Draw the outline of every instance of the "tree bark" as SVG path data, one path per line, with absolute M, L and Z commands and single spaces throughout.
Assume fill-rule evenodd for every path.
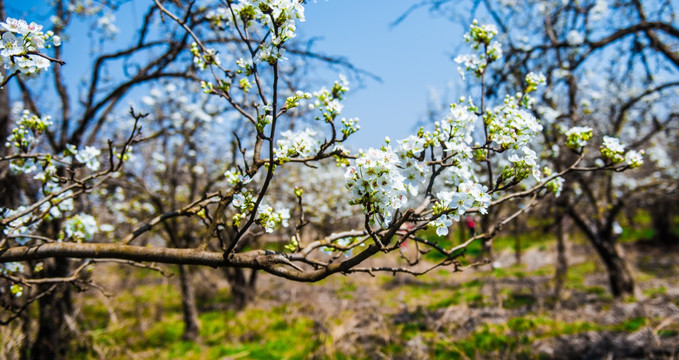
M 618 247 L 617 242 L 616 235 L 612 233 L 612 224 L 615 218 L 615 212 L 609 214 L 605 223 L 596 223 L 589 221 L 578 213 L 574 208 L 570 207 L 568 211 L 569 216 L 584 233 L 596 250 L 606 268 L 609 279 L 609 283 L 612 294 L 618 298 L 628 294 L 633 294 L 635 285 L 633 278 L 627 264 Z
M 254 298 L 257 275 L 256 269 L 251 270 L 249 279 L 246 277 L 244 269 L 240 268 L 225 268 L 225 275 L 231 287 L 232 299 L 232 305 L 234 309 L 238 311 L 242 309 Z
M 676 200 L 671 197 L 668 199 L 660 199 L 651 206 L 650 211 L 655 240 L 661 244 L 668 245 L 677 244 L 677 238 L 673 231 L 674 224 L 673 223 L 673 219 L 676 213 Z
M 38 331 L 35 342 L 32 347 L 30 355 L 30 359 L 45 360 L 66 359 L 69 354 L 74 336 L 67 323 L 66 316 L 73 316 L 72 297 L 71 288 L 69 284 L 57 284 L 53 291 L 39 299 Z M 55 260 L 45 262 L 44 277 L 60 277 L 69 275 L 70 263 L 69 259 L 53 259 Z M 44 290 L 41 288 L 52 286 L 47 284 L 39 286 L 39 291 Z
M 194 290 L 190 273 L 188 267 L 184 265 L 179 265 L 179 278 L 181 291 L 183 318 L 185 326 L 183 337 L 184 340 L 193 341 L 197 341 L 199 336 L 199 326 L 200 328 Z
M 568 240 L 568 233 L 564 230 L 567 226 L 567 216 L 561 216 L 557 223 L 557 262 L 556 264 L 554 292 L 555 309 L 559 309 L 561 305 L 561 297 L 568 270 L 568 265 L 566 251 L 566 243 Z
M 21 326 L 23 334 L 23 339 L 20 351 L 20 355 L 19 359 L 26 360 L 30 359 L 31 348 L 32 346 L 30 335 L 31 335 L 31 317 L 28 311 L 24 311 L 20 316 L 22 324 Z
M 0 203 L 4 207 L 15 208 L 20 204 L 21 186 L 22 182 L 18 181 L 19 177 L 10 173 L 8 169 L 0 170 Z M 8 89 L 9 85 L 6 86 L 0 90 L 0 140 L 2 140 L 2 144 L 0 147 L 0 156 L 8 155 L 11 150 L 4 146 L 5 139 L 10 135 L 11 124 L 10 111 L 11 110 Z M 1 19 L 5 20 L 4 13 L 4 5 L 0 1 L 0 13 Z M 0 75 L 6 76 L 6 72 L 4 68 L 0 68 Z
M 481 254 L 479 255 L 479 259 L 485 258 L 492 263 L 494 254 L 493 253 L 492 244 L 493 238 L 483 239 L 482 244 Z M 490 226 L 490 214 L 482 217 L 479 223 L 481 232 L 483 233 L 487 232 Z
M 269 250 L 254 250 L 238 253 L 230 253 L 226 255 L 222 252 L 214 252 L 198 249 L 184 249 L 127 245 L 120 243 L 78 243 L 56 242 L 30 246 L 17 246 L 0 250 L 0 262 L 25 261 L 52 258 L 113 259 L 120 259 L 147 262 L 156 262 L 170 264 L 199 265 L 217 267 L 247 268 L 261 270 L 286 279 L 302 282 L 316 282 L 336 273 L 345 273 L 350 271 L 368 258 L 384 249 L 376 244 L 369 245 L 352 257 L 331 263 L 313 270 L 303 270 L 291 262 L 300 259 L 301 255 L 281 253 Z M 394 236 L 402 224 L 408 220 L 414 210 L 409 209 L 399 221 L 379 236 L 378 241 L 388 243 Z
M 515 242 L 514 246 L 515 248 L 515 261 L 516 265 L 520 265 L 522 260 L 521 259 L 521 241 L 520 236 L 521 232 L 519 228 L 518 219 L 513 220 L 512 232 Z
M 605 266 L 608 274 L 611 291 L 614 296 L 619 298 L 625 295 L 630 295 L 634 293 L 635 284 L 627 263 L 621 254 L 621 252 L 614 238 L 598 235 L 598 239 L 593 243 Z

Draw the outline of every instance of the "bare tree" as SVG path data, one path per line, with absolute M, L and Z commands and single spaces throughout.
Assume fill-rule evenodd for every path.
M 544 123 L 544 149 L 549 152 L 552 145 L 564 144 L 563 132 L 575 126 L 592 127 L 599 136 L 620 137 L 626 145 L 626 149 L 646 149 L 651 161 L 634 177 L 613 172 L 603 176 L 580 172 L 566 176 L 567 214 L 595 248 L 608 272 L 611 291 L 616 296 L 634 293 L 634 281 L 617 243 L 619 228 L 617 222 L 626 206 L 649 203 L 648 196 L 660 199 L 676 192 L 676 172 L 669 159 L 676 154 L 678 109 L 677 102 L 679 59 L 675 50 L 679 43 L 679 30 L 676 26 L 677 8 L 671 1 L 583 1 L 579 2 L 529 1 L 508 2 L 487 0 L 467 2 L 467 12 L 461 11 L 458 3 L 447 1 L 422 1 L 403 15 L 422 7 L 462 22 L 469 15 L 492 19 L 507 37 L 503 60 L 494 66 L 484 91 L 488 97 L 501 96 L 510 89 L 521 88 L 526 74 L 530 71 L 540 71 L 545 74 L 547 86 L 540 105 L 534 110 Z M 580 154 L 552 153 L 550 161 L 554 169 L 561 170 Z M 601 155 L 596 151 L 587 155 L 593 158 Z M 653 218 L 659 220 L 664 217 L 654 214 Z

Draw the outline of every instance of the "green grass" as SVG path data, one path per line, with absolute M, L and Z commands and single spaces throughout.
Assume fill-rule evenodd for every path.
M 590 275 L 594 274 L 600 271 L 597 266 L 596 260 L 589 260 L 578 264 L 572 265 L 568 268 L 567 279 L 567 285 L 572 288 L 583 290 L 585 290 L 585 278 Z
M 665 286 L 658 286 L 660 287 L 646 289 L 642 290 L 642 293 L 646 296 L 651 297 L 655 297 L 661 295 L 667 294 L 667 290 Z
M 231 311 L 211 311 L 200 314 L 200 343 L 182 341 L 183 325 L 180 311 L 167 312 L 157 321 L 146 325 L 142 330 L 138 321 L 125 317 L 117 327 L 107 322 L 108 312 L 92 303 L 82 308 L 88 327 L 102 327 L 89 333 L 92 343 L 101 348 L 113 348 L 106 358 L 122 359 L 138 353 L 140 358 L 167 359 L 241 358 L 246 359 L 303 359 L 332 339 L 319 330 L 313 319 L 300 314 L 293 304 L 262 308 L 249 307 L 239 313 Z M 406 341 L 421 335 L 431 352 L 430 357 L 444 359 L 490 358 L 514 355 L 520 358 L 531 356 L 531 343 L 541 339 L 587 331 L 612 331 L 633 332 L 650 324 L 647 318 L 633 318 L 614 325 L 601 325 L 586 321 L 562 322 L 545 315 L 530 314 L 512 318 L 503 324 L 480 324 L 468 335 L 462 338 L 451 338 L 444 332 L 428 327 L 428 318 L 432 312 L 455 304 L 482 305 L 486 299 L 479 293 L 483 284 L 479 279 L 453 286 L 429 283 L 401 285 L 389 291 L 407 291 L 406 301 L 439 293 L 438 299 L 425 306 L 418 306 L 405 323 L 395 324 L 393 341 L 380 350 L 388 356 L 403 355 L 407 348 Z M 175 309 L 177 298 L 173 301 L 167 300 L 160 290 L 152 291 L 153 287 L 167 291 L 166 285 L 148 286 L 135 289 L 141 297 L 154 304 L 163 304 Z M 517 291 L 504 293 L 503 308 L 516 308 L 533 304 L 535 300 L 531 294 Z M 356 284 L 344 281 L 337 294 L 356 292 Z M 134 307 L 132 294 L 121 294 L 121 308 Z M 590 265 L 584 265 L 573 274 L 580 276 L 595 269 Z M 342 315 L 334 320 L 338 326 L 351 316 Z M 673 336 L 677 330 L 667 329 L 658 336 Z M 91 353 L 73 358 L 96 358 L 97 354 Z M 337 359 L 358 357 L 335 354 Z M 130 315 L 134 312 L 128 309 L 122 312 Z M 593 286 L 590 291 L 602 291 Z
M 350 280 L 351 279 L 343 278 L 341 287 L 337 290 L 336 291 L 337 296 L 343 299 L 347 299 L 350 300 L 354 299 L 354 293 L 355 293 L 357 289 L 357 285 Z
M 110 358 L 126 358 L 129 352 L 142 354 L 152 352 L 155 359 L 204 359 L 207 353 L 209 358 L 231 357 L 253 359 L 298 359 L 313 351 L 320 344 L 320 339 L 314 332 L 314 321 L 304 316 L 291 317 L 286 315 L 287 311 L 285 305 L 269 309 L 249 308 L 243 312 L 236 314 L 231 311 L 212 311 L 200 315 L 201 332 L 200 330 L 201 344 L 181 340 L 185 326 L 179 313 L 167 315 L 140 333 L 132 327 L 123 326 L 95 331 L 90 334 L 93 344 L 103 348 L 123 345 L 125 351 L 118 349 L 118 355 Z
M 356 309 L 348 308 L 329 320 L 313 319 L 313 309 L 304 308 L 302 304 L 274 302 L 269 299 L 254 304 L 239 312 L 214 309 L 230 301 L 229 289 L 218 289 L 197 298 L 199 308 L 205 310 L 200 315 L 200 343 L 182 341 L 184 327 L 181 315 L 181 298 L 176 285 L 151 271 L 135 274 L 130 289 L 120 291 L 111 302 L 119 321 L 114 323 L 108 309 L 97 297 L 85 297 L 80 306 L 79 325 L 92 345 L 104 350 L 104 358 L 177 359 L 229 358 L 234 359 L 306 359 L 312 354 L 339 359 L 370 358 L 368 353 L 344 354 L 334 351 L 332 329 L 347 326 L 349 319 L 356 318 Z M 505 280 L 554 276 L 554 266 L 550 264 L 535 271 L 528 271 L 525 266 L 512 266 L 479 272 L 467 282 L 459 282 L 461 278 L 447 270 L 439 270 L 425 276 L 404 278 L 381 274 L 374 280 L 375 286 L 381 286 L 375 307 L 367 311 L 378 311 L 385 315 L 390 339 L 387 344 L 379 345 L 379 350 L 388 357 L 405 357 L 409 340 L 419 336 L 428 348 L 432 358 L 450 359 L 518 357 L 532 359 L 531 344 L 541 339 L 589 331 L 633 332 L 656 323 L 657 319 L 637 318 L 622 320 L 619 324 L 603 325 L 588 321 L 560 321 L 542 312 L 533 312 L 538 299 L 535 294 L 549 289 L 531 289 L 521 286 L 504 287 Z M 491 306 L 522 310 L 515 313 L 524 315 L 510 318 L 506 323 L 499 324 L 480 322 L 463 335 L 452 335 L 462 324 L 445 324 L 446 328 L 437 328 L 436 320 L 448 307 L 461 305 L 458 311 Z M 569 266 L 565 287 L 572 292 L 594 294 L 603 312 L 613 301 L 606 286 L 592 285 L 586 279 L 605 270 L 593 254 L 587 261 Z M 335 277 L 310 286 L 331 286 L 337 298 L 355 301 L 361 285 L 351 277 Z M 546 247 L 550 240 L 537 235 L 533 233 L 521 235 L 521 249 Z M 498 280 L 500 304 L 495 304 L 487 294 L 483 279 L 490 276 Z M 515 243 L 511 235 L 494 239 L 494 250 L 513 250 Z M 429 239 L 448 249 L 459 243 L 456 231 L 450 239 L 428 235 Z M 481 252 L 481 243 L 477 241 L 468 246 L 465 256 L 471 260 Z M 667 294 L 664 285 L 642 291 L 649 297 Z M 679 332 L 676 327 L 666 327 L 657 332 L 660 337 L 676 336 Z M 96 358 L 100 355 L 83 350 L 83 354 L 74 354 L 73 358 Z M 432 251 L 424 257 L 429 260 L 441 260 L 441 256 Z M 398 323 L 394 320 L 405 311 L 408 320 Z M 654 274 L 648 273 L 643 276 L 651 278 Z M 313 304 L 321 308 L 326 304 Z
M 531 307 L 536 304 L 536 300 L 534 296 L 530 294 L 518 292 L 511 292 L 508 296 L 502 303 L 502 307 L 506 309 L 515 309 L 527 307 Z
M 488 303 L 488 300 L 480 292 L 480 287 L 472 287 L 468 288 L 465 288 L 454 290 L 451 294 L 431 303 L 427 305 L 427 309 L 434 311 L 434 310 L 464 303 L 471 307 L 480 307 Z
M 120 292 L 110 300 L 119 321 L 114 323 L 106 306 L 96 297 L 85 297 L 80 306 L 79 325 L 86 335 L 91 348 L 97 348 L 100 354 L 95 353 L 91 350 L 81 349 L 82 352 L 68 357 L 85 359 L 103 357 L 113 359 L 124 359 L 131 357 L 143 359 L 199 359 L 224 357 L 254 359 L 295 359 L 304 358 L 318 347 L 321 341 L 315 329 L 315 324 L 313 320 L 294 311 L 294 317 L 286 305 L 269 308 L 247 308 L 238 314 L 232 311 L 210 311 L 199 314 L 201 343 L 183 341 L 184 325 L 182 318 L 181 299 L 176 286 L 157 277 L 155 273 L 147 273 L 148 277 L 139 278 L 136 285 Z M 212 299 L 202 299 L 198 308 L 229 300 L 228 290 L 217 290 Z M 356 285 L 345 281 L 345 286 L 339 290 L 350 293 L 356 290 Z
M 539 339 L 550 337 L 560 334 L 570 334 L 597 329 L 598 325 L 592 323 L 582 322 L 569 323 L 559 322 L 547 317 L 527 316 L 512 318 L 505 324 L 487 324 L 481 325 L 468 337 L 454 341 L 445 340 L 435 343 L 433 355 L 437 358 L 448 359 L 505 357 L 511 355 L 525 355 L 518 357 L 522 358 L 531 353 L 530 344 Z
M 636 318 L 628 319 L 620 324 L 613 327 L 614 330 L 622 331 L 627 332 L 636 332 L 648 323 L 648 319 L 641 317 Z
M 642 318 L 629 319 L 617 325 L 600 325 L 596 323 L 587 321 L 564 322 L 555 320 L 547 316 L 526 315 L 509 319 L 506 324 L 484 324 L 479 326 L 468 336 L 462 339 L 439 338 L 434 340 L 432 357 L 442 359 L 491 358 L 515 357 L 522 358 L 534 358 L 533 349 L 529 345 L 538 340 L 563 335 L 568 335 L 591 331 L 611 331 L 634 332 L 647 325 L 649 320 Z M 671 336 L 677 332 L 670 330 L 663 336 Z
M 548 220 L 529 219 L 527 227 L 534 230 L 521 233 L 518 236 L 520 249 L 523 251 L 537 247 L 543 250 L 547 250 L 547 244 L 554 241 L 554 236 L 550 233 L 544 234 L 543 227 L 552 220 Z M 447 250 L 459 245 L 468 234 L 465 227 L 463 239 L 460 238 L 460 229 L 455 225 L 447 236 L 437 236 L 433 230 L 427 230 L 419 234 L 417 234 Z M 516 246 L 516 236 L 513 234 L 503 234 L 493 238 L 493 251 L 515 250 Z M 464 265 L 468 264 L 470 260 L 482 255 L 483 243 L 479 240 L 471 243 L 464 249 L 458 253 L 462 255 L 459 259 Z M 444 260 L 444 256 L 440 253 L 432 250 L 423 257 L 431 262 Z

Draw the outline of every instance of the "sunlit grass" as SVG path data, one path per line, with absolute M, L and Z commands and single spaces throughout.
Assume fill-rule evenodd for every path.
M 319 307 L 363 301 L 366 284 L 353 277 L 335 277 L 307 286 L 333 289 L 328 294 L 337 300 L 331 305 L 319 304 L 313 299 L 284 303 L 267 296 L 265 302 L 254 302 L 239 313 L 226 308 L 231 298 L 228 288 L 213 289 L 197 297 L 200 325 L 199 342 L 182 341 L 184 329 L 181 307 L 181 298 L 174 278 L 167 279 L 152 271 L 134 272 L 126 287 L 109 300 L 110 310 L 100 296 L 83 296 L 79 306 L 79 325 L 90 345 L 71 358 L 144 359 L 207 359 L 218 358 L 241 359 L 302 359 L 310 357 L 344 359 L 371 358 L 370 354 L 358 350 L 348 354 L 336 349 L 334 342 L 342 339 L 332 334 L 333 329 L 343 329 L 356 325 L 350 321 L 361 311 L 372 311 L 384 314 L 385 322 L 381 331 L 388 332 L 390 341 L 379 345 L 378 351 L 388 357 L 407 357 L 410 340 L 419 337 L 426 346 L 429 357 L 442 359 L 497 358 L 512 356 L 535 358 L 531 352 L 531 344 L 542 339 L 588 331 L 633 332 L 659 323 L 658 319 L 640 317 L 621 319 L 618 323 L 602 325 L 588 319 L 561 321 L 550 315 L 548 308 L 554 304 L 549 295 L 554 284 L 554 263 L 536 269 L 523 264 L 456 274 L 442 269 L 420 277 L 408 277 L 380 274 L 369 283 L 376 298 L 371 299 L 371 309 L 349 307 L 337 312 L 333 318 L 317 318 L 309 306 Z M 565 284 L 565 299 L 586 295 L 589 301 L 596 301 L 601 311 L 608 311 L 614 303 L 604 279 L 605 269 L 595 254 L 588 254 L 583 262 L 570 264 Z M 503 309 L 512 313 L 505 323 L 489 323 L 482 321 L 457 335 L 450 332 L 460 330 L 461 324 L 446 324 L 447 328 L 437 328 L 434 321 L 447 311 L 464 311 L 493 308 Z M 554 247 L 554 239 L 535 232 L 521 235 L 520 244 L 522 251 L 543 251 Z M 496 253 L 514 251 L 515 239 L 511 235 L 495 238 L 494 247 Z M 429 239 L 448 249 L 460 242 L 454 237 L 437 237 L 429 234 Z M 666 296 L 667 287 L 660 285 L 642 290 L 645 297 Z M 464 257 L 470 261 L 481 252 L 481 242 L 470 244 Z M 657 274 L 645 269 L 634 274 L 638 281 L 652 280 Z M 668 326 L 657 332 L 658 337 L 679 335 L 679 328 Z M 573 235 L 570 240 L 579 244 L 586 243 L 580 235 Z M 426 260 L 441 260 L 431 253 L 425 256 Z M 492 294 L 488 279 L 497 282 Z M 357 350 L 366 344 L 355 344 Z M 635 302 L 635 297 L 624 300 Z

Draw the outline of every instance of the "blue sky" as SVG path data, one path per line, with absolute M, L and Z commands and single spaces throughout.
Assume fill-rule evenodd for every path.
M 405 137 L 412 133 L 418 120 L 422 119 L 426 110 L 429 88 L 437 89 L 442 93 L 451 85 L 453 90 L 447 92 L 449 98 L 443 100 L 450 102 L 462 95 L 462 84 L 456 71 L 456 65 L 449 59 L 459 50 L 466 51 L 459 46 L 463 31 L 462 27 L 439 16 L 434 16 L 424 9 L 415 12 L 397 27 L 390 27 L 391 23 L 417 1 L 410 0 L 320 0 L 307 2 L 306 11 L 307 21 L 298 25 L 299 35 L 306 38 L 317 36 L 314 51 L 347 57 L 355 66 L 373 73 L 381 78 L 382 82 L 367 80 L 360 89 L 355 82 L 345 102 L 343 117 L 360 117 L 361 131 L 353 135 L 349 144 L 358 147 L 380 146 L 387 135 L 393 140 Z M 86 28 L 71 27 L 72 37 L 64 47 L 67 64 L 64 68 L 65 74 L 72 79 L 79 79 L 87 73 L 82 70 L 89 68 L 88 58 L 83 56 L 92 44 L 86 38 Z M 22 17 L 29 21 L 47 23 L 48 13 L 44 1 L 30 0 L 7 4 L 9 16 Z M 122 7 L 117 17 L 116 25 L 123 31 L 117 37 L 124 40 L 126 31 L 133 31 L 140 22 L 147 5 L 146 1 L 136 1 Z
M 429 13 L 424 9 L 415 12 L 397 27 L 390 28 L 390 24 L 416 2 L 411 0 L 336 0 L 322 1 L 308 3 L 306 14 L 307 21 L 299 25 L 299 30 L 303 36 L 320 36 L 324 40 L 317 42 L 318 49 L 328 53 L 344 55 L 355 65 L 382 77 L 382 83 L 368 81 L 363 88 L 351 92 L 346 100 L 343 116 L 360 118 L 361 131 L 354 135 L 353 144 L 363 147 L 381 145 L 385 136 L 390 136 L 393 141 L 411 134 L 417 121 L 425 113 L 429 86 L 443 91 L 453 81 L 452 99 L 443 99 L 450 102 L 459 97 L 462 84 L 456 70 L 457 65 L 449 59 L 458 50 L 463 31 L 461 26 Z

